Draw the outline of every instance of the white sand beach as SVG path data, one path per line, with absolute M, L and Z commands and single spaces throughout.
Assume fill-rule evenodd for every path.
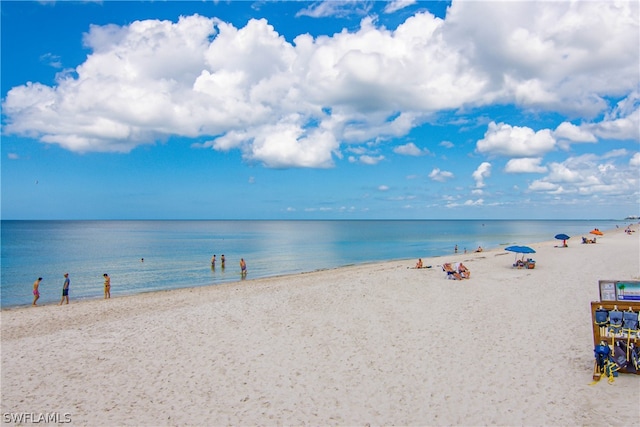
M 640 231 L 627 235 L 621 229 L 608 231 L 594 244 L 580 244 L 580 236 L 572 237 L 567 248 L 556 248 L 558 241 L 533 244 L 536 269 L 513 269 L 514 254 L 499 250 L 422 259 L 433 268 L 413 269 L 419 253 L 411 260 L 372 264 L 258 280 L 249 280 L 230 284 L 80 302 L 62 306 L 54 305 L 3 310 L 1 316 L 1 422 L 8 425 L 7 413 L 66 413 L 72 425 L 110 426 L 335 425 L 493 425 L 562 426 L 639 425 L 640 375 L 622 374 L 612 383 L 592 383 L 593 350 L 590 302 L 599 300 L 598 279 L 640 280 Z M 448 280 L 439 265 L 462 260 L 472 271 L 470 280 Z

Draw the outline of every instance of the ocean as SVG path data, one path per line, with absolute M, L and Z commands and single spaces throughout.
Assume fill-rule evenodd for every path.
M 241 257 L 247 262 L 247 279 L 252 279 L 319 270 L 379 261 L 423 258 L 428 264 L 431 257 L 453 254 L 456 244 L 461 252 L 474 250 L 479 246 L 488 249 L 515 244 L 524 244 L 550 240 L 558 233 L 568 234 L 576 244 L 594 228 L 604 230 L 626 225 L 629 221 L 601 220 L 414 220 L 256 221 L 35 221 L 1 220 L 1 257 L 0 300 L 2 308 L 30 305 L 32 301 L 32 283 L 42 276 L 40 304 L 56 303 L 60 300 L 64 273 L 70 273 L 70 300 L 103 298 L 103 273 L 111 277 L 112 297 L 161 290 L 210 285 L 242 280 L 239 263 Z M 211 258 L 215 254 L 217 259 L 216 268 L 211 267 Z M 226 259 L 225 269 L 220 265 L 223 253 Z

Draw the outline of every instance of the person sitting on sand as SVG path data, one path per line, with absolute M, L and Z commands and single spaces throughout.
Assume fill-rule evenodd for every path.
M 415 268 L 419 269 L 423 268 L 423 263 L 421 258 L 419 258 L 417 263 L 415 267 Z
M 451 263 L 445 263 L 442 265 L 443 271 L 447 272 L 447 278 L 453 278 L 457 280 L 462 280 L 462 276 L 452 267 Z
M 475 252 L 483 252 L 483 249 L 480 245 L 476 250 Z
M 462 278 L 469 279 L 470 277 L 470 271 L 461 261 L 460 263 L 456 263 L 456 269 Z

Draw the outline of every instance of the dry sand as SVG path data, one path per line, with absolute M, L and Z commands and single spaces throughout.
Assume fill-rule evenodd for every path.
M 581 245 L 579 235 L 569 241 L 569 248 L 555 248 L 557 241 L 534 244 L 537 267 L 531 271 L 511 268 L 515 255 L 499 250 L 423 260 L 431 269 L 413 270 L 416 259 L 348 267 L 305 274 L 77 303 L 3 310 L 1 317 L 1 423 L 7 423 L 7 414 L 24 413 L 57 413 L 75 425 L 107 426 L 218 425 L 614 425 L 639 425 L 640 375 L 621 374 L 612 385 L 602 381 L 592 386 L 593 351 L 590 303 L 599 299 L 598 279 L 640 279 L 640 231 L 630 236 L 614 229 L 592 245 Z M 463 260 L 473 274 L 465 281 L 447 280 L 439 264 Z

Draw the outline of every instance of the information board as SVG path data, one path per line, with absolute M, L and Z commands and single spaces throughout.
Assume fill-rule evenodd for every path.
M 600 301 L 607 302 L 611 301 L 628 302 L 640 302 L 640 281 L 630 280 L 619 281 L 611 280 L 599 280 Z

